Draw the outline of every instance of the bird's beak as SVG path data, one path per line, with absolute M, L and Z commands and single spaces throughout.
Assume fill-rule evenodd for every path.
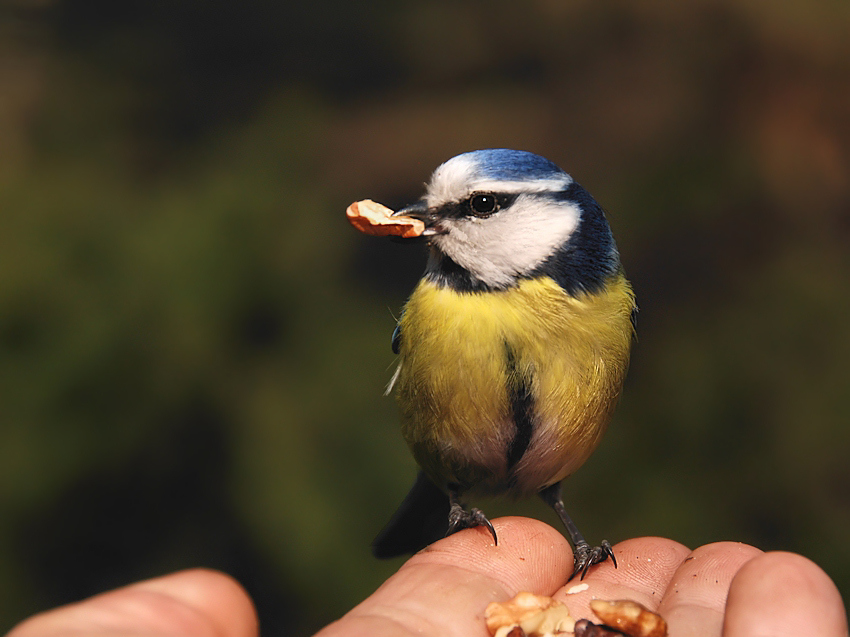
M 439 219 L 432 209 L 430 209 L 424 200 L 420 200 L 393 213 L 392 216 L 405 216 L 420 220 L 425 223 L 425 229 L 421 236 L 432 236 L 436 234 L 440 234 L 440 230 L 433 226 Z

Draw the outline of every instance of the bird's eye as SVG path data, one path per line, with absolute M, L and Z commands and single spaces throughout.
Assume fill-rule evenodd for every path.
M 498 209 L 498 203 L 496 197 L 491 194 L 475 194 L 469 200 L 469 206 L 474 214 L 481 216 L 485 216 L 494 212 Z

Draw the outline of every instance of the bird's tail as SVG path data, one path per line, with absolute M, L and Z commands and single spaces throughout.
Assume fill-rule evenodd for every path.
M 371 544 L 374 557 L 383 559 L 416 552 L 445 536 L 448 528 L 448 517 L 450 506 L 448 495 L 438 488 L 424 473 L 420 472 L 413 486 L 391 519 Z

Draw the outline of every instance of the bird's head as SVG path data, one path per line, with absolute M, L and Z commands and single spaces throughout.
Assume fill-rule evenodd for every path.
M 423 219 L 432 250 L 425 276 L 440 285 L 448 285 L 463 291 L 478 291 L 509 288 L 525 277 L 550 276 L 569 292 L 594 291 L 620 269 L 617 249 L 601 208 L 569 175 L 547 159 L 529 152 L 505 149 L 488 149 L 464 153 L 445 162 L 434 171 L 422 200 L 396 213 Z

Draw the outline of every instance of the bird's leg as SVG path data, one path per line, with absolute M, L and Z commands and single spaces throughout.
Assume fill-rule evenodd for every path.
M 617 563 L 610 544 L 607 540 L 603 540 L 599 546 L 591 547 L 568 515 L 563 504 L 560 483 L 556 483 L 540 491 L 539 495 L 557 514 L 566 528 L 574 547 L 574 570 L 570 580 L 580 572 L 583 580 L 590 566 L 604 561 L 610 557 L 616 569 Z
M 483 512 L 477 508 L 467 510 L 459 503 L 459 488 L 455 485 L 449 485 L 449 490 L 450 510 L 448 518 L 449 527 L 446 536 L 448 536 L 463 529 L 483 526 L 487 527 L 493 538 L 495 544 L 498 544 L 497 536 L 494 528 L 489 520 Z

